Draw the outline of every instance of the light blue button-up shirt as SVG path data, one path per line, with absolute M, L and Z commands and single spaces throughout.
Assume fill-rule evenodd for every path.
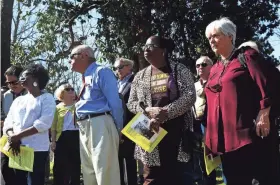
M 122 80 L 119 79 L 118 81 L 118 85 L 119 93 L 121 92 L 126 85 L 126 84 L 130 78 L 133 74 L 131 73 L 128 75 Z
M 88 114 L 95 113 L 101 113 L 111 111 L 114 120 L 118 130 L 120 131 L 123 127 L 123 111 L 122 102 L 119 96 L 118 91 L 117 80 L 112 71 L 108 68 L 99 65 L 94 62 L 87 68 L 84 74 L 86 86 L 84 92 L 81 96 L 79 101 L 76 104 L 76 113 L 78 117 L 82 117 Z

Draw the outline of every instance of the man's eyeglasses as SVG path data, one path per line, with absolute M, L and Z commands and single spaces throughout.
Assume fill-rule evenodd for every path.
M 200 66 L 204 68 L 205 67 L 209 65 L 206 63 L 202 63 L 200 64 L 196 64 L 196 68 L 199 68 Z
M 80 55 L 82 53 L 72 53 L 74 54 L 70 54 L 70 59 L 73 59 L 76 55 Z
M 71 87 L 63 89 L 68 92 L 70 91 L 74 91 L 74 88 L 69 88 Z
M 127 65 L 119 65 L 121 66 L 113 67 L 114 71 L 118 70 L 122 70 L 125 66 L 129 66 Z
M 15 85 L 19 84 L 19 81 L 7 81 L 6 84 L 9 85 Z
M 151 50 L 155 48 L 160 48 L 158 45 L 154 44 L 148 44 L 144 46 L 143 45 L 143 49 L 142 47 L 143 51 L 144 51 L 148 49 L 149 50 Z

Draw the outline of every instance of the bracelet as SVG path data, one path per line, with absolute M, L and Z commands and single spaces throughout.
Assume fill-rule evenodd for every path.
M 6 130 L 6 135 L 9 136 L 8 133 L 9 131 L 13 131 L 13 128 L 10 128 Z

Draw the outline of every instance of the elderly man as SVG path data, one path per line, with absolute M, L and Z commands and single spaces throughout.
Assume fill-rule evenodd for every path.
M 83 87 L 80 93 L 78 102 L 75 104 L 76 108 L 77 122 L 80 128 L 80 152 L 84 185 L 120 185 L 120 177 L 118 156 L 119 140 L 119 133 L 123 126 L 123 112 L 122 103 L 118 93 L 117 81 L 112 71 L 108 68 L 99 65 L 95 62 L 93 49 L 85 45 L 79 45 L 73 49 L 70 56 L 71 60 L 71 66 L 72 70 L 81 73 L 83 76 Z
M 207 118 L 206 117 L 206 98 L 204 90 L 204 88 L 207 82 L 213 62 L 210 58 L 206 56 L 201 56 L 196 62 L 196 68 L 199 79 L 195 84 L 196 94 L 196 101 L 194 106 L 194 110 L 195 124 L 194 123 L 195 131 L 196 133 L 200 133 L 204 134 L 206 123 Z M 198 178 L 199 184 L 208 185 L 216 185 L 216 172 L 214 171 L 208 176 L 205 169 L 204 162 L 204 158 L 203 154 L 197 153 L 196 157 L 200 162 L 195 165 L 201 164 L 200 169 L 202 169 L 203 173 L 203 178 L 199 179 Z
M 137 183 L 137 168 L 136 161 L 134 158 L 134 154 L 135 144 L 125 136 L 122 136 L 120 145 L 119 154 L 120 169 L 121 179 L 121 185 L 126 185 L 124 184 L 132 185 L 136 185 Z M 128 101 L 130 92 L 131 84 L 134 78 L 134 75 L 132 71 L 133 69 L 134 62 L 131 60 L 123 58 L 119 58 L 115 61 L 114 65 L 114 69 L 119 79 L 118 82 L 118 86 L 119 92 L 122 96 L 126 104 Z M 126 114 L 124 119 L 124 123 L 125 125 L 133 118 L 134 114 L 132 113 L 126 108 Z M 126 181 L 127 183 L 124 182 Z

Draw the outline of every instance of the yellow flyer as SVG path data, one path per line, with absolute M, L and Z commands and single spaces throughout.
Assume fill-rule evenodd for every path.
M 8 137 L 5 135 L 3 135 L 0 139 L 0 151 L 5 154 L 5 155 L 10 156 L 9 151 L 8 152 L 9 148 Z
M 123 128 L 122 133 L 138 145 L 143 149 L 149 153 L 153 151 L 154 149 L 159 143 L 167 133 L 167 131 L 160 127 L 159 132 L 155 133 L 149 129 L 150 127 L 150 119 L 142 113 L 137 113 L 131 121 Z
M 21 146 L 20 149 L 20 154 L 16 156 L 11 154 L 9 158 L 9 167 L 25 171 L 33 172 L 34 155 L 34 151 L 33 149 L 29 147 Z
M 213 155 L 208 155 L 207 157 L 206 152 L 205 145 L 204 147 L 204 154 L 205 166 L 207 174 L 208 175 L 221 164 L 221 159 L 219 155 L 214 157 L 211 156 Z

